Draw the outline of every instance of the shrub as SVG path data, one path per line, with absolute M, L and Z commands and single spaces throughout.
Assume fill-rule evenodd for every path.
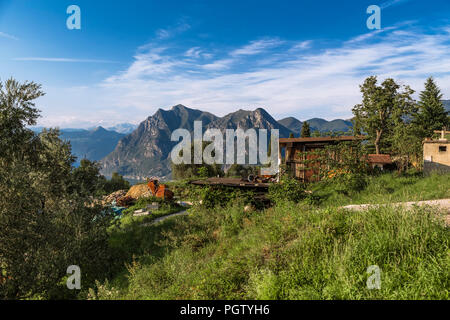
M 269 191 L 268 196 L 271 201 L 277 204 L 282 203 L 287 201 L 298 202 L 305 198 L 307 195 L 305 192 L 305 184 L 294 178 L 285 175 L 281 178 L 279 183 L 273 184 L 269 187 Z

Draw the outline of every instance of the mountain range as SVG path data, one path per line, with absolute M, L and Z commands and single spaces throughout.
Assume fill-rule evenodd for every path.
M 77 158 L 75 165 L 79 165 L 81 159 L 86 158 L 93 161 L 99 161 L 113 151 L 117 144 L 126 134 L 121 133 L 104 129 L 104 128 L 100 126 L 89 130 L 68 128 L 60 130 L 61 136 L 60 134 L 61 139 L 71 142 L 72 152 Z M 32 130 L 37 133 L 41 132 L 43 128 L 41 127 L 33 127 Z
M 292 133 L 295 137 L 299 136 L 304 122 L 293 117 L 289 117 L 276 121 L 266 110 L 259 108 L 253 111 L 239 110 L 220 117 L 216 116 L 211 113 L 189 108 L 182 105 L 177 105 L 168 110 L 160 109 L 154 114 L 138 125 L 127 123 L 120 124 L 106 129 L 100 126 L 89 130 L 72 128 L 61 129 L 61 138 L 71 142 L 73 154 L 78 158 L 76 165 L 83 157 L 95 161 L 100 161 L 102 168 L 102 173 L 109 176 L 114 172 L 118 172 L 131 180 L 141 180 L 151 176 L 156 176 L 165 179 L 170 178 L 170 163 L 169 154 L 176 143 L 170 141 L 172 132 L 180 127 L 192 132 L 194 121 L 202 121 L 204 130 L 211 128 L 217 128 L 221 130 L 243 128 L 280 129 L 280 137 L 288 137 Z M 307 120 L 312 131 L 328 132 L 333 131 L 347 132 L 352 126 L 351 121 L 339 119 L 330 121 L 318 118 Z M 443 100 L 446 110 L 450 112 L 450 100 Z M 40 132 L 43 127 L 33 127 L 33 131 Z
M 203 129 L 216 128 L 223 132 L 227 129 L 234 129 L 241 128 L 245 130 L 252 128 L 269 129 L 278 129 L 281 137 L 288 137 L 292 132 L 296 137 L 300 133 L 302 122 L 294 118 L 287 118 L 280 121 L 275 120 L 266 110 L 259 108 L 253 111 L 241 110 L 219 117 L 207 112 L 188 108 L 182 105 L 177 105 L 168 110 L 159 109 L 154 115 L 149 117 L 139 125 L 135 131 L 120 140 L 113 152 L 102 160 L 102 173 L 108 176 L 115 172 L 124 175 L 126 179 L 141 180 L 151 176 L 156 176 L 164 179 L 170 178 L 170 152 L 177 142 L 171 142 L 171 133 L 180 127 L 192 132 L 194 121 L 202 121 Z M 336 120 L 329 122 L 322 119 L 310 119 L 312 130 L 327 131 L 331 130 L 338 131 L 347 131 L 351 126 L 350 122 L 343 120 Z

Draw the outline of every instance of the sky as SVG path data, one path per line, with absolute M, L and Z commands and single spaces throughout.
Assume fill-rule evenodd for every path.
M 37 100 L 37 106 L 42 112 L 38 125 L 49 126 L 86 128 L 99 125 L 108 126 L 126 122 L 138 124 L 158 110 L 181 104 L 221 116 L 240 109 L 252 110 L 262 107 L 277 119 L 290 116 L 303 120 L 318 117 L 326 119 L 351 118 L 351 108 L 362 100 L 359 87 L 367 76 L 376 75 L 380 82 L 389 77 L 414 89 L 417 97 L 427 77 L 434 76 L 446 99 L 450 99 L 450 0 L 348 0 L 344 1 L 304 0 L 229 0 L 225 1 L 211 0 L 140 0 L 117 1 L 95 0 L 0 0 L 0 81 L 13 77 L 20 81 L 33 81 L 41 84 L 47 95 Z M 68 30 L 66 23 L 69 5 L 78 5 L 81 11 L 81 30 Z M 381 30 L 369 30 L 366 23 L 370 15 L 366 10 L 371 4 L 381 7 Z

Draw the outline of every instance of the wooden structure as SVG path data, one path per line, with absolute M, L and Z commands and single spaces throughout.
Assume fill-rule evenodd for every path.
M 341 142 L 350 142 L 364 139 L 363 137 L 347 136 L 340 136 L 338 137 L 322 137 L 300 138 L 281 138 L 279 141 L 279 163 L 286 165 L 288 170 L 297 178 L 306 182 L 313 181 L 317 181 L 316 176 L 319 170 L 320 165 L 310 166 L 305 165 L 305 161 L 317 159 L 318 156 L 313 154 L 313 151 L 323 149 L 327 146 L 331 145 L 335 145 Z M 282 156 L 284 153 L 284 161 Z
M 369 154 L 367 160 L 372 169 L 377 168 L 381 169 L 379 170 L 384 170 L 385 166 L 390 165 L 392 165 L 393 162 L 390 155 L 388 154 Z
M 204 186 L 216 186 L 235 187 L 245 189 L 257 189 L 263 191 L 268 189 L 271 183 L 266 183 L 250 182 L 247 180 L 236 178 L 209 178 L 207 179 L 194 181 L 190 182 L 195 185 Z

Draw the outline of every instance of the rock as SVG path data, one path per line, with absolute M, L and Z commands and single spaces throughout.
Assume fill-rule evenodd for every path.
M 129 196 L 135 199 L 138 199 L 152 196 L 152 192 L 151 191 L 146 184 L 138 184 L 140 185 L 135 185 L 131 187 L 129 191 L 127 192 L 126 196 Z
M 244 212 L 252 212 L 254 211 L 254 207 L 250 205 L 246 205 L 244 208 Z
M 147 205 L 147 209 L 152 210 L 158 210 L 159 208 L 159 203 L 153 202 L 155 203 L 150 204 L 152 205 Z
M 135 213 L 132 215 L 135 217 L 146 216 L 150 214 L 152 212 L 146 211 L 145 212 Z

